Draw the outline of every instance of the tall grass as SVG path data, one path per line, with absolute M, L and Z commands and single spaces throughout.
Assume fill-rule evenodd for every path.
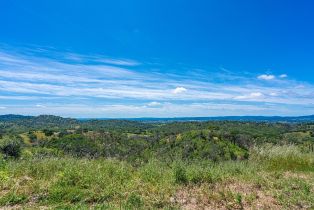
M 32 157 L 28 159 L 16 160 L 0 160 L 0 206 L 18 205 L 25 206 L 30 206 L 31 209 L 40 206 L 64 209 L 68 208 L 83 209 L 87 208 L 114 209 L 133 209 L 180 208 L 180 203 L 171 202 L 171 199 L 179 189 L 202 186 L 207 186 L 207 193 L 211 190 L 210 186 L 222 185 L 231 181 L 236 182 L 247 182 L 258 183 L 265 186 L 269 189 L 274 189 L 279 200 L 282 199 L 282 203 L 286 202 L 284 195 L 277 192 L 285 192 L 294 188 L 289 188 L 289 182 L 285 179 L 280 180 L 283 171 L 313 172 L 313 154 L 307 154 L 300 152 L 296 146 L 268 146 L 260 148 L 255 148 L 251 152 L 250 160 L 241 161 L 231 161 L 215 163 L 208 160 L 189 162 L 178 159 L 169 164 L 153 158 L 145 164 L 137 167 L 127 162 L 110 159 L 92 159 L 65 157 L 55 158 L 51 157 L 41 158 Z M 296 203 L 300 200 L 305 200 L 310 205 L 314 205 L 311 200 L 312 188 L 307 182 L 300 182 L 291 179 L 301 193 L 295 194 L 292 201 Z M 234 193 L 235 202 L 243 199 L 241 194 Z M 278 177 L 273 175 L 278 172 Z
M 266 145 L 262 147 L 254 148 L 251 152 L 251 159 L 256 162 L 258 162 L 264 165 L 271 170 L 283 170 L 310 171 L 314 171 L 314 154 L 309 152 L 308 153 L 300 151 L 300 148 L 294 145 L 286 145 L 280 146 Z
M 115 160 L 103 159 L 92 160 L 88 159 L 79 159 L 66 157 L 64 158 L 58 158 L 36 159 L 17 161 L 9 161 L 6 167 L 0 173 L 2 191 L 7 191 L 0 199 L 0 205 L 13 205 L 18 203 L 37 202 L 43 205 L 57 205 L 60 203 L 92 204 L 101 203 L 106 203 L 111 204 L 117 207 L 121 205 L 126 206 L 134 205 L 138 207 L 145 204 L 152 206 L 165 206 L 169 201 L 165 199 L 172 193 L 173 185 L 171 171 L 159 163 L 153 161 L 142 167 L 136 168 L 125 162 Z

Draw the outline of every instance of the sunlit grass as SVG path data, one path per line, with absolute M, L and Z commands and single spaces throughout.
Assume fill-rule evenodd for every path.
M 241 161 L 231 161 L 216 163 L 209 161 L 188 162 L 180 160 L 167 163 L 154 159 L 135 168 L 131 163 L 110 159 L 93 159 L 65 157 L 55 158 L 51 157 L 42 158 L 32 157 L 20 160 L 1 160 L 0 175 L 0 206 L 13 206 L 29 208 L 47 207 L 64 209 L 68 208 L 79 209 L 97 208 L 102 209 L 146 209 L 151 208 L 155 209 L 180 208 L 188 203 L 190 198 L 194 196 L 197 201 L 197 205 L 213 205 L 220 202 L 225 206 L 232 208 L 240 207 L 244 205 L 253 205 L 260 201 L 264 206 L 269 204 L 261 202 L 261 198 L 271 200 L 272 207 L 293 208 L 300 206 L 309 208 L 314 206 L 313 185 L 313 155 L 301 153 L 295 146 L 278 146 L 272 147 L 255 148 L 249 160 Z M 183 198 L 189 194 L 189 199 Z

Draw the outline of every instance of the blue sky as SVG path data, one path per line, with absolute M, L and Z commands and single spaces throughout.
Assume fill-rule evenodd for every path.
M 167 1 L 163 0 L 103 1 L 72 0 L 36 1 L 13 0 L 0 2 L 0 114 L 12 113 L 29 115 L 52 114 L 70 117 L 167 117 L 200 116 L 253 115 L 303 115 L 314 114 L 314 12 L 314 2 L 306 0 L 295 1 L 289 0 L 266 1 L 238 0 L 201 0 L 197 1 L 179 0 Z

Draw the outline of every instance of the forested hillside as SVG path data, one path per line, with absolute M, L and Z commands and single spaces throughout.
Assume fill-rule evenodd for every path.
M 8 115 L 0 117 L 0 196 L 0 206 L 7 208 L 35 209 L 45 208 L 74 209 L 89 209 L 93 208 L 106 209 L 271 209 L 310 209 L 314 207 L 314 124 L 310 122 L 293 123 L 236 121 L 155 122 L 151 123 L 138 121 L 118 120 L 79 120 L 54 116 L 29 117 Z

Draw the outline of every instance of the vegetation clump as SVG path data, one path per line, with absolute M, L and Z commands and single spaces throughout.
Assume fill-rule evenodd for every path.
M 4 156 L 6 158 L 12 157 L 14 158 L 18 158 L 20 156 L 21 152 L 21 145 L 20 141 L 14 138 L 10 137 L 7 137 L 0 139 L 0 151 Z

